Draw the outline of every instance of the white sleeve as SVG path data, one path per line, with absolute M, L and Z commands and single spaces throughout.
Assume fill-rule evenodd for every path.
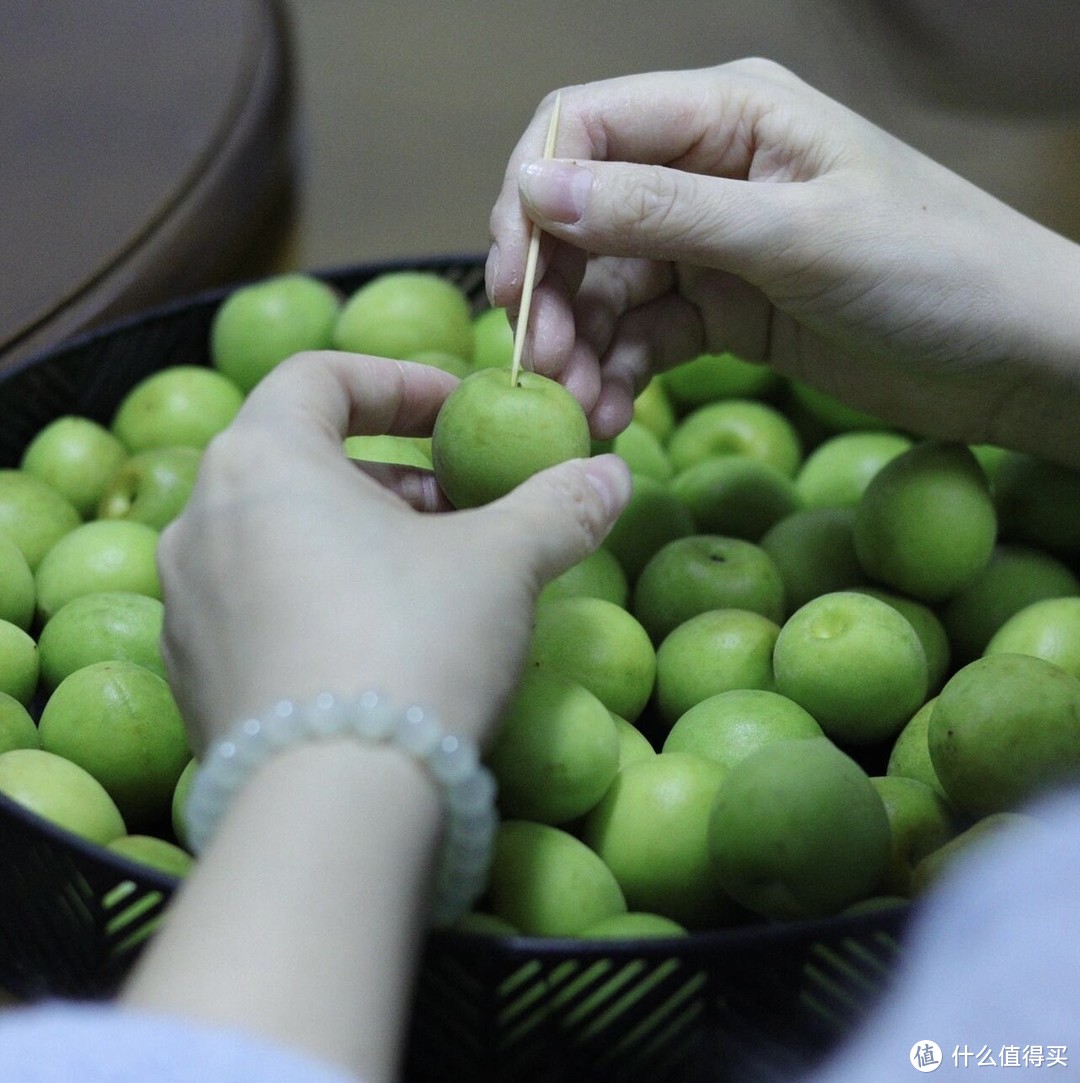
M 138 1013 L 105 1004 L 52 1003 L 34 1007 L 10 1009 L 0 1013 L 0 1079 L 28 1083 L 132 1083 L 201 1083 L 357 1083 L 353 1077 L 253 1036 L 175 1018 Z
M 1080 907 L 1080 792 L 1069 792 L 1030 809 L 1040 822 L 991 840 L 959 862 L 913 922 L 893 985 L 866 1023 L 821 1071 L 804 1083 L 850 1083 L 857 1080 L 906 1083 L 935 1071 L 932 1061 L 939 1059 L 940 1079 L 958 1069 L 982 1067 L 1041 1072 L 1040 1079 L 1071 1078 L 1070 1070 L 1080 1068 L 1080 938 L 1076 913 Z

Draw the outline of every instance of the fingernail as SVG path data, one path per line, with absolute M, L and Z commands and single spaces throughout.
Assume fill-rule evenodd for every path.
M 485 282 L 489 300 L 494 305 L 493 290 L 498 281 L 500 257 L 498 242 L 492 242 L 485 264 Z
M 547 159 L 538 159 L 522 165 L 519 175 L 519 188 L 523 201 L 541 217 L 555 223 L 572 224 L 580 220 L 584 213 L 593 181 L 593 174 L 588 170 L 570 162 Z
M 630 472 L 624 461 L 618 456 L 611 454 L 603 454 L 587 459 L 585 467 L 587 480 L 599 495 L 609 519 L 613 520 L 625 507 L 631 496 L 632 482 Z

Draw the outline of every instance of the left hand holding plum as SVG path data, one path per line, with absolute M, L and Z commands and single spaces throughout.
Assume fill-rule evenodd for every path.
M 447 506 L 430 474 L 382 471 L 392 482 L 385 486 L 342 454 L 344 436 L 357 433 L 430 434 L 439 407 L 458 381 L 433 367 L 340 353 L 299 354 L 280 365 L 251 393 L 235 422 L 208 447 L 195 489 L 184 513 L 161 535 L 159 560 L 167 605 L 164 644 L 167 666 L 198 751 L 244 712 L 263 710 L 279 696 L 301 700 L 327 690 L 347 694 L 373 687 L 399 704 L 418 703 L 435 711 L 448 729 L 484 741 L 517 682 L 527 645 L 535 594 L 548 581 L 597 547 L 629 496 L 629 474 L 614 455 L 568 461 L 537 474 L 503 498 L 476 510 L 433 515 Z

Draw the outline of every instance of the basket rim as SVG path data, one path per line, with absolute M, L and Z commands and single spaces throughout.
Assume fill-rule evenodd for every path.
M 681 935 L 634 938 L 593 938 L 518 934 L 496 935 L 444 928 L 430 930 L 432 943 L 460 946 L 483 944 L 486 952 L 511 958 L 538 957 L 594 959 L 613 958 L 677 957 L 768 946 L 778 948 L 786 943 L 859 934 L 876 930 L 898 936 L 903 931 L 917 907 L 917 899 L 891 903 L 857 914 L 842 913 L 820 917 L 770 922 L 764 919 Z M 101 871 L 142 885 L 172 896 L 184 879 L 124 856 L 55 823 L 0 792 L 0 825 L 5 819 L 14 820 Z
M 676 936 L 637 938 L 586 938 L 565 936 L 495 935 L 443 928 L 430 931 L 432 943 L 458 947 L 471 946 L 507 958 L 629 959 L 633 958 L 695 956 L 728 950 L 748 950 L 817 938 L 826 939 L 878 930 L 895 936 L 903 932 L 920 902 L 907 899 L 859 913 L 770 922 L 764 919 Z M 276 276 L 259 275 L 188 293 L 92 327 L 0 368 L 0 385 L 42 365 L 136 329 L 197 309 L 214 307 L 235 290 Z M 171 897 L 184 879 L 135 860 L 66 829 L 0 792 L 0 829 L 12 821 L 48 840 L 100 874 L 127 879 Z M 423 271 L 482 270 L 487 253 L 465 252 L 342 263 L 305 270 L 283 271 L 278 274 L 307 274 L 334 284 L 401 270 Z
M 34 367 L 155 321 L 169 318 L 199 307 L 216 305 L 237 289 L 287 274 L 305 274 L 331 282 L 404 270 L 443 271 L 456 268 L 477 269 L 483 267 L 486 255 L 480 252 L 439 254 L 414 257 L 398 257 L 365 263 L 361 262 L 336 264 L 306 269 L 288 270 L 269 275 L 256 275 L 184 294 L 158 304 L 138 310 L 93 326 L 6 365 L 0 364 L 0 384 L 23 374 Z

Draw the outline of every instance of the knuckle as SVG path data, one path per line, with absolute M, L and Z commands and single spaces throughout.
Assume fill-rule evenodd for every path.
M 692 216 L 687 213 L 692 194 L 685 179 L 678 171 L 658 168 L 643 171 L 620 197 L 622 209 L 621 222 L 621 238 L 627 249 L 627 254 L 634 255 L 654 246 L 661 239 L 666 246 L 679 245 L 692 233 L 690 222 Z

